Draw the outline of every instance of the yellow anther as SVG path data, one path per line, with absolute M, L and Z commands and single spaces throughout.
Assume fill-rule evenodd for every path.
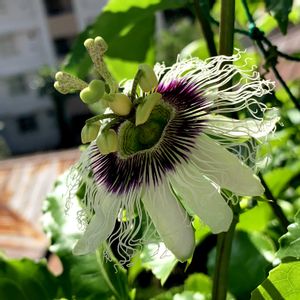
M 139 84 L 141 88 L 144 92 L 148 92 L 153 90 L 153 89 L 157 87 L 158 83 L 158 80 L 156 75 L 152 67 L 146 64 L 143 64 L 139 65 L 139 70 L 143 71 L 139 80 Z
M 105 90 L 105 83 L 101 80 L 93 80 L 89 85 L 80 92 L 80 97 L 83 102 L 87 104 L 92 104 L 96 102 L 101 99 L 101 98 L 104 94 Z
M 114 93 L 116 94 L 111 94 L 103 96 L 106 101 L 107 99 L 107 103 L 111 110 L 116 114 L 120 116 L 127 116 L 130 112 L 132 108 L 132 103 L 128 96 L 124 95 L 126 94 L 118 93 Z
M 82 128 L 81 135 L 81 139 L 83 144 L 92 142 L 94 140 L 97 138 L 100 128 L 100 126 L 99 122 L 95 122 L 97 123 L 88 124 L 84 124 L 86 125 Z
M 68 73 L 60 71 L 56 73 L 55 77 L 56 81 L 54 84 L 55 89 L 59 92 L 63 94 L 73 93 L 73 92 L 81 90 L 87 87 L 88 85 L 86 82 Z
M 110 130 L 105 130 L 97 137 L 96 142 L 98 148 L 101 154 L 105 155 L 111 153 L 116 152 L 118 149 L 118 138 L 117 133 L 112 129 L 108 129 Z

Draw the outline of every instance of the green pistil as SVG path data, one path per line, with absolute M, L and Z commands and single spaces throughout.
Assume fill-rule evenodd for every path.
M 137 126 L 129 120 L 125 121 L 121 126 L 119 132 L 119 151 L 120 156 L 125 158 L 127 157 L 154 147 L 159 143 L 164 133 L 165 128 L 170 120 L 174 114 L 173 108 L 169 105 L 165 103 L 161 102 L 155 106 L 148 119 L 144 124 Z
M 162 134 L 163 128 L 164 130 L 163 126 L 156 121 L 150 121 L 145 124 L 136 127 L 137 129 L 138 134 L 137 135 L 139 143 L 146 146 L 148 148 L 150 148 L 158 142 Z

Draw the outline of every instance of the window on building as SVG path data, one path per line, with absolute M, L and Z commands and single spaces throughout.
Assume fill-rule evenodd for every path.
M 57 1 L 49 0 L 44 0 L 45 5 L 47 13 L 50 15 L 60 14 L 63 13 L 72 11 L 72 0 L 55 0 Z
M 54 43 L 55 49 L 57 56 L 63 56 L 69 53 L 73 40 L 72 38 L 62 38 L 54 40 Z
M 36 131 L 38 128 L 38 124 L 35 115 L 27 115 L 20 117 L 17 119 L 18 127 L 20 133 L 27 133 Z
M 6 83 L 8 87 L 8 91 L 10 96 L 18 96 L 27 93 L 29 88 L 27 83 L 26 76 L 24 75 L 15 75 L 17 76 L 12 76 L 6 79 Z

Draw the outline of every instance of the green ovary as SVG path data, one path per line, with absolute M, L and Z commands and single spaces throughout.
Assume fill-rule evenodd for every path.
M 119 150 L 121 156 L 126 157 L 147 149 L 154 147 L 160 140 L 164 132 L 166 126 L 173 115 L 173 110 L 168 104 L 161 103 L 156 105 L 150 115 L 148 120 L 144 124 L 137 126 L 133 123 L 129 121 L 125 121 L 121 126 L 119 132 Z

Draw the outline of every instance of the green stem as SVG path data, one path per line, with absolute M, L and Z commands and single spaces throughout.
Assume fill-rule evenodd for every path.
M 138 83 L 142 75 L 142 70 L 139 69 L 136 74 L 133 81 L 131 93 L 130 96 L 132 97 L 130 97 L 132 101 L 135 99 L 136 91 Z
M 210 56 L 215 56 L 217 55 L 217 51 L 216 46 L 214 40 L 214 34 L 211 27 L 208 17 L 207 13 L 206 15 L 207 10 L 209 14 L 209 10 L 207 0 L 194 0 L 194 2 L 195 12 L 198 20 L 201 26 L 202 32 L 206 41 L 206 43 Z M 200 3 L 201 1 L 201 5 L 200 7 Z
M 218 234 L 217 245 L 216 262 L 214 271 L 214 275 L 212 295 L 212 300 L 225 300 L 227 295 L 228 275 L 229 262 L 230 258 L 233 239 L 236 226 L 239 220 L 239 205 L 233 207 L 234 213 L 234 217 L 228 232 Z
M 217 240 L 217 244 L 216 259 L 213 282 L 212 297 L 213 300 L 225 300 L 226 298 L 228 281 L 228 270 L 232 244 L 233 239 L 236 225 L 238 222 L 239 209 L 239 205 L 232 206 L 234 217 L 228 232 L 222 233 L 218 235 Z M 219 52 L 220 55 L 226 55 L 230 56 L 233 52 L 234 34 L 235 6 L 235 0 L 222 0 L 221 5 L 220 39 L 220 43 Z
M 228 55 L 228 56 L 232 55 L 233 51 L 234 41 L 234 31 L 235 9 L 235 0 L 222 0 L 221 3 L 221 10 L 220 31 L 220 37 L 219 54 L 222 55 Z
M 290 89 L 286 83 L 283 79 L 278 71 L 278 70 L 275 65 L 272 65 L 271 68 L 276 78 L 280 83 L 288 95 L 291 100 L 294 104 L 297 109 L 300 110 L 300 103 L 292 93 Z
M 277 49 L 277 55 L 286 59 L 287 60 L 295 61 L 300 62 L 300 57 L 293 56 L 282 52 Z M 248 31 L 242 29 L 236 28 L 234 28 L 234 32 L 248 37 L 253 40 L 256 40 L 250 35 L 252 34 Z M 263 36 L 262 39 L 265 44 L 270 47 L 273 46 L 274 46 L 271 42 L 267 37 Z M 210 21 L 213 25 L 220 26 L 220 23 L 210 15 L 208 17 Z

